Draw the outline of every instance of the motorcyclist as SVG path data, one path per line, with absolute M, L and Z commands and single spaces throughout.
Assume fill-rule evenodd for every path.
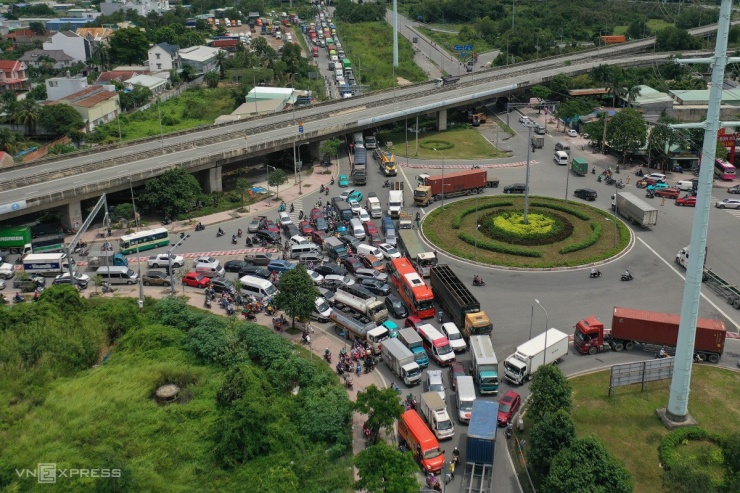
M 330 185 L 333 185 L 334 183 L 334 178 L 332 177 L 330 181 Z
M 223 235 L 225 234 L 224 230 L 220 227 L 219 226 L 218 233 L 219 235 Z
M 596 174 L 596 169 L 594 166 L 592 169 L 592 174 Z
M 237 236 L 236 235 L 232 235 L 232 243 L 236 244 L 237 240 Z
M 383 186 L 387 188 L 388 187 L 390 187 L 390 182 L 391 181 L 387 180 L 385 181 Z
M 200 230 L 204 229 L 204 228 L 201 222 L 197 222 L 199 223 L 196 226 L 196 230 Z
M 238 229 L 237 234 L 238 237 L 241 238 L 243 234 L 243 231 L 240 229 Z
M 667 356 L 664 345 L 663 347 L 662 345 L 661 347 L 658 354 L 658 358 L 664 358 Z
M 325 189 L 325 187 L 322 183 L 320 187 L 320 192 L 323 193 Z
M 20 292 L 16 292 L 15 296 L 14 297 L 14 301 L 16 302 L 20 302 L 24 301 L 24 299 Z
M 630 279 L 632 277 L 631 273 L 627 270 L 625 270 L 625 273 L 623 275 L 624 278 Z
M 453 452 L 452 450 L 453 462 L 455 463 L 459 463 L 459 460 L 460 452 L 458 448 L 459 447 L 454 447 Z
M 480 275 L 474 275 L 474 284 L 478 285 L 482 284 L 482 279 Z

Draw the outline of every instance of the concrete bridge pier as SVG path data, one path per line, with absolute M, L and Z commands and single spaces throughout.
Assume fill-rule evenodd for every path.
M 308 155 L 310 159 L 307 159 L 307 161 L 317 161 L 321 159 L 320 151 L 320 147 L 321 141 L 314 141 L 308 144 Z
M 65 229 L 79 229 L 79 228 L 83 221 L 81 205 L 81 201 L 77 200 L 65 205 L 61 207 L 62 216 L 61 221 Z
M 437 114 L 437 117 L 438 131 L 443 131 L 447 129 L 447 109 L 442 109 L 444 110 L 440 110 Z
M 221 192 L 222 190 L 222 166 L 216 166 L 200 173 L 200 181 L 203 188 L 206 193 Z

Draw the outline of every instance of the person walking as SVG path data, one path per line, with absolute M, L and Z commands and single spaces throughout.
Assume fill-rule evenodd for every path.
M 663 206 L 665 202 L 665 198 L 664 195 L 661 199 L 661 206 Z

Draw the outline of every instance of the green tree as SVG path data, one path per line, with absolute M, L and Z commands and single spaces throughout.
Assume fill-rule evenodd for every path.
M 38 101 L 45 101 L 48 97 L 46 88 L 46 84 L 39 84 L 35 86 L 27 93 L 26 98 L 29 99 L 29 98 Z
M 551 89 L 545 86 L 541 85 L 537 85 L 531 88 L 531 92 L 534 97 L 539 98 L 543 103 L 551 95 L 552 91 Z M 538 115 L 541 111 L 542 105 L 538 105 Z
M 42 35 L 46 34 L 46 30 L 45 25 L 41 22 L 35 21 L 33 21 L 29 23 L 29 29 L 33 32 L 38 35 Z
M 594 83 L 599 84 L 606 84 L 609 80 L 611 76 L 611 66 L 604 64 L 600 64 L 592 70 L 590 75 Z
M 280 277 L 278 294 L 274 298 L 275 306 L 285 311 L 292 320 L 294 326 L 296 316 L 307 321 L 315 308 L 315 300 L 320 294 L 312 280 L 303 266 L 299 266 L 296 268 L 283 272 Z
M 133 204 L 129 203 L 124 203 L 116 206 L 115 209 L 115 217 L 128 220 L 134 220 L 134 208 Z
M 72 106 L 65 104 L 56 104 L 52 105 L 44 106 L 40 109 L 38 123 L 48 131 L 56 135 L 64 135 L 74 130 L 78 130 L 84 127 L 84 121 L 81 116 Z
M 729 475 L 734 475 L 740 473 L 740 433 L 735 432 L 725 437 L 721 444 L 721 446 L 723 453 L 723 464 L 726 471 Z
M 0 128 L 0 150 L 1 150 L 10 154 L 13 155 L 17 153 L 19 148 L 19 144 L 22 138 L 18 133 L 13 132 L 6 128 Z
M 279 199 L 279 187 L 285 183 L 288 178 L 285 172 L 280 169 L 276 169 L 271 173 L 268 181 L 268 185 L 272 187 L 276 187 L 277 192 L 275 197 Z
M 148 54 L 149 44 L 145 33 L 140 28 L 126 28 L 116 30 L 109 40 L 110 52 L 110 61 L 113 63 L 132 65 L 138 64 L 147 59 Z
M 209 88 L 214 88 L 218 87 L 218 84 L 220 80 L 220 76 L 219 76 L 218 72 L 212 71 L 213 72 L 209 72 L 204 75 L 204 80 Z
M 216 56 L 215 60 L 218 67 L 220 79 L 224 79 L 225 75 L 226 65 L 228 61 L 228 53 L 224 50 L 219 50 Z
M 415 493 L 419 491 L 419 485 L 417 477 L 418 467 L 411 452 L 402 453 L 397 449 L 382 442 L 365 449 L 353 458 L 360 478 L 355 484 L 355 489 L 375 493 L 383 492 L 388 493 Z
M 647 25 L 646 18 L 640 18 L 632 21 L 629 25 L 627 29 L 626 34 L 630 39 L 639 39 L 647 37 L 652 36 L 652 32 Z
M 568 412 L 562 409 L 548 415 L 544 419 L 536 421 L 530 433 L 530 440 L 526 452 L 528 463 L 528 470 L 536 484 L 541 484 L 548 475 L 552 459 L 563 449 L 569 447 L 575 438 L 575 425 Z
M 674 51 L 692 49 L 697 49 L 701 47 L 701 41 L 697 38 L 695 38 L 687 31 L 678 27 L 668 26 L 658 31 L 656 35 L 656 49 L 660 51 Z
M 328 155 L 330 157 L 337 157 L 338 160 L 339 149 L 342 147 L 342 142 L 338 139 L 330 139 L 323 142 L 322 143 L 319 151 L 322 157 L 322 158 Z
M 172 217 L 191 210 L 197 198 L 202 192 L 201 186 L 194 176 L 181 169 L 172 169 L 155 178 L 148 180 L 139 199 L 151 210 L 166 213 Z
M 27 135 L 35 135 L 37 126 L 39 122 L 39 107 L 37 103 L 34 99 L 28 98 L 20 102 L 15 113 L 12 116 L 12 120 L 17 124 L 23 126 Z
M 245 198 L 247 195 L 251 186 L 250 181 L 245 177 L 241 177 L 236 180 L 235 191 L 240 194 L 242 208 L 245 204 Z
M 556 74 L 549 83 L 549 86 L 552 92 L 553 93 L 562 98 L 566 98 L 569 97 L 568 91 L 574 86 L 573 78 L 565 74 Z
M 633 489 L 632 478 L 622 463 L 613 458 L 606 449 L 597 439 L 589 437 L 575 440 L 570 447 L 560 451 L 551 462 L 550 471 L 542 489 L 546 493 L 631 493 Z
M 645 146 L 647 135 L 647 126 L 643 114 L 631 108 L 625 108 L 614 116 L 609 122 L 607 126 L 607 140 L 610 146 L 617 151 L 622 153 L 622 158 L 625 162 L 628 153 L 633 153 Z
M 192 81 L 195 77 L 196 72 L 194 68 L 190 65 L 186 64 L 184 64 L 180 73 L 180 76 L 184 82 L 188 82 Z
M 561 369 L 554 365 L 542 365 L 535 373 L 530 388 L 531 395 L 528 416 L 536 421 L 541 420 L 561 409 L 566 411 L 570 411 L 572 405 L 571 388 Z
M 378 443 L 380 430 L 383 429 L 390 433 L 396 420 L 399 419 L 404 410 L 404 406 L 400 403 L 396 392 L 393 388 L 380 389 L 373 384 L 368 387 L 363 391 L 358 392 L 354 406 L 355 410 L 368 416 L 366 423 L 372 434 L 374 444 Z

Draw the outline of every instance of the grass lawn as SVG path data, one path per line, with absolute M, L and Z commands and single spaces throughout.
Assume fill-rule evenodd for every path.
M 430 28 L 427 24 L 423 27 L 418 27 L 417 30 L 439 45 L 443 46 L 448 52 L 458 54 L 454 50 L 455 45 L 473 45 L 473 52 L 481 53 L 494 50 L 495 46 L 491 45 L 481 38 L 471 41 L 468 39 L 461 39 L 458 34 L 463 25 L 456 25 L 449 24 L 445 25 L 435 25 Z
M 641 392 L 639 386 L 618 388 L 614 397 L 608 397 L 608 371 L 571 379 L 574 406 L 573 415 L 578 436 L 594 435 L 600 438 L 613 455 L 625 463 L 635 482 L 634 493 L 651 493 L 662 490 L 662 471 L 658 462 L 658 447 L 661 440 L 668 432 L 656 416 L 655 409 L 667 407 L 670 380 L 651 383 L 648 392 Z M 689 412 L 697 420 L 699 425 L 711 432 L 726 434 L 740 431 L 740 408 L 736 405 L 740 397 L 740 374 L 708 365 L 698 365 L 693 368 L 691 393 L 689 400 Z M 689 460 L 696 460 L 710 452 L 712 447 L 706 442 L 690 442 L 678 448 L 681 456 Z M 716 467 L 708 467 L 713 476 L 719 473 Z
M 479 213 L 479 219 L 495 210 L 523 210 L 524 198 L 520 195 L 497 195 L 492 197 L 447 201 L 445 209 L 437 208 L 422 223 L 424 233 L 438 248 L 464 258 L 495 265 L 534 268 L 544 268 L 582 265 L 608 258 L 624 248 L 629 240 L 629 232 L 623 224 L 619 221 L 620 237 L 617 248 L 614 247 L 614 223 L 611 215 L 604 211 L 589 206 L 579 200 L 570 200 L 567 204 L 561 200 L 544 197 L 530 196 L 530 212 L 544 212 L 561 216 L 567 219 L 573 226 L 573 233 L 563 240 L 548 244 L 523 247 L 529 250 L 535 250 L 541 253 L 541 257 L 528 257 L 507 253 L 496 252 L 484 249 L 479 246 L 477 250 L 471 245 L 459 238 L 460 233 L 475 234 L 476 214 L 472 212 L 462 217 L 459 230 L 451 228 L 453 221 L 458 214 L 479 204 L 482 207 L 488 204 L 500 202 L 510 202 L 514 205 L 483 209 Z M 596 222 L 602 226 L 600 238 L 592 246 L 566 254 L 560 254 L 559 249 L 585 240 L 591 233 L 590 222 Z M 562 211 L 546 208 L 535 207 L 532 203 L 550 203 L 575 209 L 590 216 L 588 220 L 584 220 Z M 479 233 L 478 239 L 482 242 L 499 243 L 483 234 Z
M 423 159 L 485 159 L 507 157 L 508 153 L 495 148 L 474 128 L 460 128 L 441 132 L 425 132 L 419 135 L 419 146 L 417 155 L 415 136 L 410 131 L 408 135 L 409 143 L 408 156 Z M 382 142 L 390 142 L 394 144 L 388 148 L 399 157 L 406 156 L 404 145 L 406 134 L 403 130 L 389 132 L 380 132 Z M 454 146 L 447 149 L 434 150 L 434 145 L 433 141 L 443 141 Z

